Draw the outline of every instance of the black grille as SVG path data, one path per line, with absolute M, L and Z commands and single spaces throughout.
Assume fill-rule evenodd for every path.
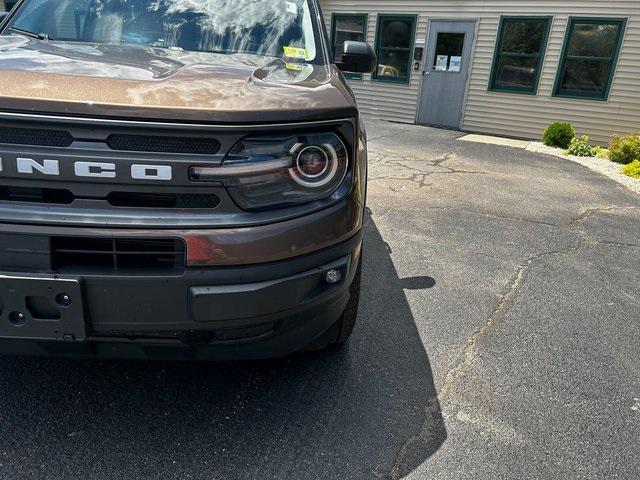
M 183 209 L 212 209 L 218 206 L 219 198 L 213 193 L 186 194 L 180 193 L 127 192 L 111 192 L 106 195 L 106 201 L 110 206 L 129 208 Z M 94 200 L 105 199 L 105 197 L 87 197 L 75 196 L 70 190 L 60 189 L 0 185 L 0 201 L 65 205 L 70 205 L 77 199 L 90 198 Z
M 195 154 L 202 155 L 215 155 L 221 150 L 221 144 L 216 139 L 167 137 L 113 134 L 107 138 L 107 144 L 112 150 L 131 151 L 169 153 Z
M 74 196 L 70 191 L 62 189 L 39 188 L 31 187 L 5 186 L 0 186 L 0 200 L 14 202 L 40 203 L 57 204 L 70 204 L 74 201 Z
M 210 209 L 214 208 L 219 204 L 219 200 L 217 196 L 213 194 L 175 194 L 120 192 L 113 192 L 108 195 L 107 200 L 110 205 L 118 207 L 152 208 L 167 209 Z
M 55 271 L 81 270 L 83 271 L 97 269 L 104 274 L 104 270 L 116 272 L 145 271 L 167 271 L 184 270 L 186 262 L 186 250 L 185 243 L 179 239 L 139 239 L 105 238 L 61 237 L 51 237 L 51 252 L 52 266 Z
M 0 126 L 0 144 L 12 144 L 42 146 L 67 147 L 73 143 L 74 139 L 70 133 L 64 131 L 24 128 L 4 127 Z
M 219 153 L 221 149 L 221 144 L 218 140 L 210 138 L 176 137 L 120 134 L 111 134 L 106 138 L 106 143 L 111 150 L 145 152 L 189 154 L 202 155 L 214 155 Z M 40 146 L 69 147 L 76 139 L 68 131 L 32 128 L 21 128 L 0 126 L 0 144 L 10 144 Z

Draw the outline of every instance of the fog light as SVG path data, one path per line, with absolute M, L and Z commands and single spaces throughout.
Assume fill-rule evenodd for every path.
M 342 279 L 342 272 L 339 270 L 330 270 L 325 273 L 324 278 L 327 283 L 331 284 L 335 284 L 339 283 Z

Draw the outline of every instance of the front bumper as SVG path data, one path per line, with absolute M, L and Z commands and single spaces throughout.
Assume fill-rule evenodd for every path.
M 253 265 L 210 268 L 193 268 L 178 276 L 167 276 L 81 275 L 68 279 L 77 282 L 83 313 L 76 312 L 69 321 L 70 331 L 65 331 L 65 316 L 58 320 L 49 319 L 50 333 L 42 335 L 42 328 L 33 330 L 30 325 L 45 321 L 34 319 L 30 309 L 24 309 L 25 321 L 19 325 L 9 320 L 16 308 L 5 308 L 0 318 L 0 353 L 141 359 L 214 359 L 218 360 L 271 358 L 285 356 L 309 345 L 338 321 L 349 299 L 349 287 L 355 275 L 361 250 L 361 230 L 349 239 L 337 245 L 290 259 Z M 23 279 L 13 293 L 13 305 L 16 296 L 25 298 L 35 295 L 31 290 L 49 287 L 46 282 L 30 289 L 29 282 Z M 324 282 L 324 273 L 332 268 L 343 271 L 343 280 L 335 286 Z M 77 330 L 78 314 L 82 317 L 84 329 Z

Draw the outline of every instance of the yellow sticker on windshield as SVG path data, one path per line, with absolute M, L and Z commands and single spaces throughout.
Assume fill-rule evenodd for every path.
M 289 70 L 296 71 L 303 71 L 306 67 L 307 65 L 305 64 L 291 63 L 286 63 L 285 68 Z
M 284 46 L 284 53 L 286 57 L 296 59 L 305 59 L 308 57 L 308 53 L 306 48 L 301 48 Z

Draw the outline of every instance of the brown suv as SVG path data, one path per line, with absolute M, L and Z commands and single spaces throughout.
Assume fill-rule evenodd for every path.
M 366 191 L 366 140 L 354 97 L 339 70 L 370 73 L 376 59 L 369 45 L 347 41 L 337 64 L 332 60 L 317 0 L 23 0 L 1 21 L 0 37 L 0 352 L 11 353 L 147 358 L 264 358 L 345 342 L 354 328 L 360 284 L 362 229 Z

